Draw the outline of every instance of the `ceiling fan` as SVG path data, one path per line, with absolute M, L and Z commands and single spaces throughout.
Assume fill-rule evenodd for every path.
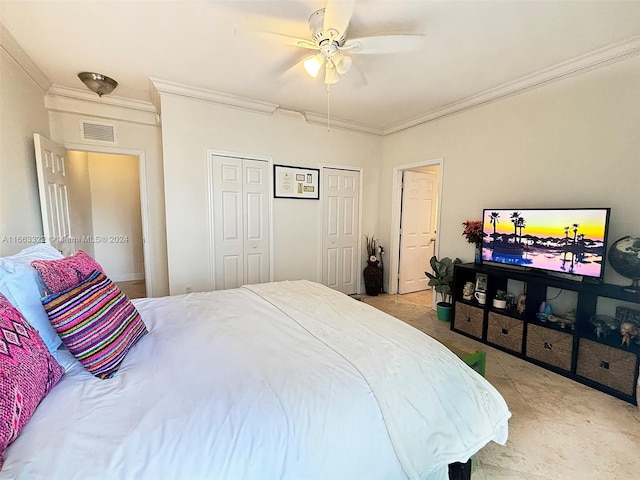
M 355 5 L 355 0 L 328 0 L 325 8 L 315 11 L 310 17 L 308 22 L 311 33 L 311 39 L 303 39 L 279 33 L 269 32 L 262 33 L 277 38 L 284 43 L 290 45 L 316 51 L 301 62 L 309 75 L 315 78 L 323 72 L 325 84 L 329 85 L 337 83 L 340 79 L 340 75 L 346 74 L 354 66 L 350 54 L 383 54 L 412 51 L 420 48 L 423 44 L 424 34 L 405 34 L 379 35 L 349 39 L 347 33 Z

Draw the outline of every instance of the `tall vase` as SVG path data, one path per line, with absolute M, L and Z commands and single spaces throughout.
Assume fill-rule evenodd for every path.
M 368 261 L 368 266 L 364 268 L 363 274 L 365 282 L 365 290 L 368 295 L 373 296 L 377 296 L 381 290 L 382 284 L 382 271 L 379 265 L 379 261 Z
M 474 262 L 477 266 L 482 264 L 482 248 L 481 244 L 477 243 L 475 245 L 475 253 Z

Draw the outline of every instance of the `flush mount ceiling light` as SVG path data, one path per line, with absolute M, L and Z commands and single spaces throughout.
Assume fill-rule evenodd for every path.
M 113 79 L 102 74 L 90 72 L 82 72 L 77 75 L 83 83 L 92 91 L 96 93 L 101 97 L 102 95 L 109 94 L 118 86 L 118 83 Z

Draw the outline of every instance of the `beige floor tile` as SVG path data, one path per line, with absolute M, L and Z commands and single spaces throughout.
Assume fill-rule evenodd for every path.
M 449 323 L 439 321 L 431 307 L 431 292 L 422 292 L 418 294 L 363 296 L 363 301 L 400 319 L 435 338 L 483 350 L 487 353 L 486 377 L 504 397 L 513 415 L 509 423 L 510 432 L 507 446 L 489 443 L 478 453 L 479 465 L 472 475 L 472 480 L 625 480 L 640 478 L 640 411 L 637 407 L 464 336 L 451 331 Z
M 472 473 L 471 480 L 548 480 L 561 480 L 557 477 L 546 477 L 531 473 L 524 475 L 522 472 L 510 470 L 503 468 L 490 465 L 483 466 L 478 472 Z M 576 478 L 571 480 L 577 480 Z
M 135 281 L 130 281 L 116 282 L 121 291 L 130 299 L 138 298 L 142 298 L 146 297 L 146 286 L 144 280 L 133 280 Z
M 637 453 L 634 445 L 622 435 L 614 432 L 595 430 L 589 426 L 576 426 L 556 424 L 520 416 L 513 419 L 510 423 L 510 433 L 506 448 L 491 443 L 479 452 L 480 461 L 484 470 L 489 466 L 498 467 L 511 471 L 520 471 L 523 478 L 531 472 L 546 478 L 573 480 L 619 480 L 637 478 L 638 459 L 627 455 Z

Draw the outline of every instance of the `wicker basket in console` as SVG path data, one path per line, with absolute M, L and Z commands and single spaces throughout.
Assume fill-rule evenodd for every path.
M 527 328 L 526 351 L 527 356 L 545 363 L 562 369 L 567 371 L 571 371 L 571 366 L 573 342 L 573 335 L 571 334 L 537 325 L 530 323 Z
M 456 302 L 455 307 L 455 313 L 453 325 L 455 329 L 459 330 L 479 339 L 482 339 L 483 327 L 483 317 L 484 311 L 480 308 L 469 305 L 464 303 Z
M 518 319 L 498 314 L 494 312 L 489 312 L 488 318 L 487 341 L 494 344 L 515 352 L 521 353 L 523 340 L 524 322 Z
M 636 387 L 635 382 L 635 374 L 637 367 L 637 357 L 634 353 L 586 339 L 581 338 L 579 342 L 577 369 L 577 374 L 628 395 L 633 395 Z

